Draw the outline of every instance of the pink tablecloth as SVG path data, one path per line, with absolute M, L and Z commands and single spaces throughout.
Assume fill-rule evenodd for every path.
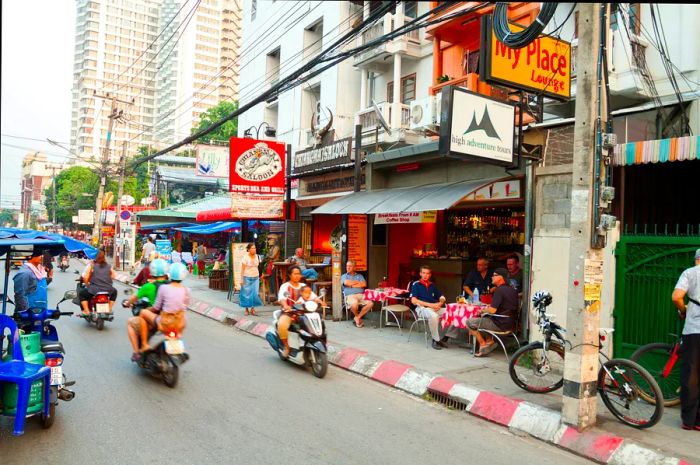
M 443 329 L 451 325 L 458 328 L 464 329 L 468 329 L 466 324 L 468 319 L 479 315 L 482 306 L 469 304 L 461 304 L 453 303 L 447 305 L 446 310 L 442 317 L 442 323 Z
M 371 301 L 377 301 L 381 302 L 388 298 L 394 297 L 401 294 L 407 293 L 406 289 L 394 288 L 385 288 L 383 289 L 365 289 L 364 294 L 364 299 Z

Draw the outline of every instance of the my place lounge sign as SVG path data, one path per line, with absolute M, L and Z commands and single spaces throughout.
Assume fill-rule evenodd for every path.
M 351 153 L 352 137 L 336 141 L 326 146 L 299 151 L 294 154 L 292 175 L 304 174 L 322 169 L 350 163 L 351 161 Z
M 498 40 L 493 30 L 491 17 L 484 17 L 482 23 L 482 40 L 485 44 L 480 51 L 481 74 L 480 79 L 487 82 L 502 84 L 511 88 L 520 89 L 542 94 L 560 100 L 568 100 L 571 96 L 571 43 L 543 34 L 525 47 L 518 49 L 511 49 Z M 520 32 L 525 27 L 515 24 L 509 24 L 513 32 Z

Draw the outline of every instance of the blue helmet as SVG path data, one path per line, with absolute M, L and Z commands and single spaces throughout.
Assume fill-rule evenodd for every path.
M 168 263 L 164 260 L 159 258 L 152 261 L 149 266 L 149 272 L 152 277 L 160 277 L 168 275 Z
M 183 281 L 187 277 L 188 271 L 187 267 L 181 263 L 174 263 L 170 268 L 169 276 L 171 280 L 176 281 Z

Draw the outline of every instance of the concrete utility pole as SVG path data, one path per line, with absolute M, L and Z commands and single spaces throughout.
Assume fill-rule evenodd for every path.
M 122 101 L 117 99 L 116 95 L 111 95 L 108 93 L 105 95 L 100 95 L 94 92 L 93 96 L 97 98 L 111 99 L 111 109 L 109 117 L 109 122 L 107 134 L 106 145 L 103 151 L 100 176 L 101 176 L 97 199 L 96 200 L 96 210 L 95 221 L 93 231 L 93 244 L 99 246 L 101 242 L 102 236 L 101 220 L 102 206 L 104 198 L 104 191 L 106 182 L 107 170 L 109 163 L 109 153 L 113 128 L 115 120 L 121 116 L 123 112 L 117 110 L 117 103 L 131 104 L 134 102 Z
M 599 98 L 603 98 L 597 88 L 597 73 L 600 45 L 600 3 L 579 3 L 579 34 L 577 56 L 577 80 L 572 188 L 571 195 L 571 226 L 568 276 L 567 333 L 572 349 L 567 351 L 565 361 L 562 417 L 564 421 L 580 430 L 595 425 L 597 412 L 597 386 L 600 310 L 600 284 L 602 280 L 602 250 L 592 249 L 594 190 L 595 183 L 599 181 L 594 179 L 597 107 Z
M 117 239 L 121 231 L 121 217 L 120 219 L 124 182 L 128 141 L 123 141 L 123 147 L 122 154 L 120 158 L 119 178 L 117 202 L 116 212 L 113 254 L 113 266 L 117 266 L 117 260 L 119 256 L 117 244 Z M 124 269 L 123 263 L 120 263 L 121 267 L 120 269 Z M 121 247 L 122 249 L 124 246 L 123 240 Z

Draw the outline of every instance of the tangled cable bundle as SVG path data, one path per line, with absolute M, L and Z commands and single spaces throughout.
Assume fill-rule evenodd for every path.
M 530 26 L 519 32 L 514 32 L 510 29 L 507 12 L 508 6 L 508 2 L 498 2 L 495 7 L 493 23 L 494 31 L 498 40 L 510 48 L 515 49 L 523 48 L 535 40 L 542 32 L 554 15 L 558 4 L 554 2 L 543 2 L 539 13 L 535 20 Z

